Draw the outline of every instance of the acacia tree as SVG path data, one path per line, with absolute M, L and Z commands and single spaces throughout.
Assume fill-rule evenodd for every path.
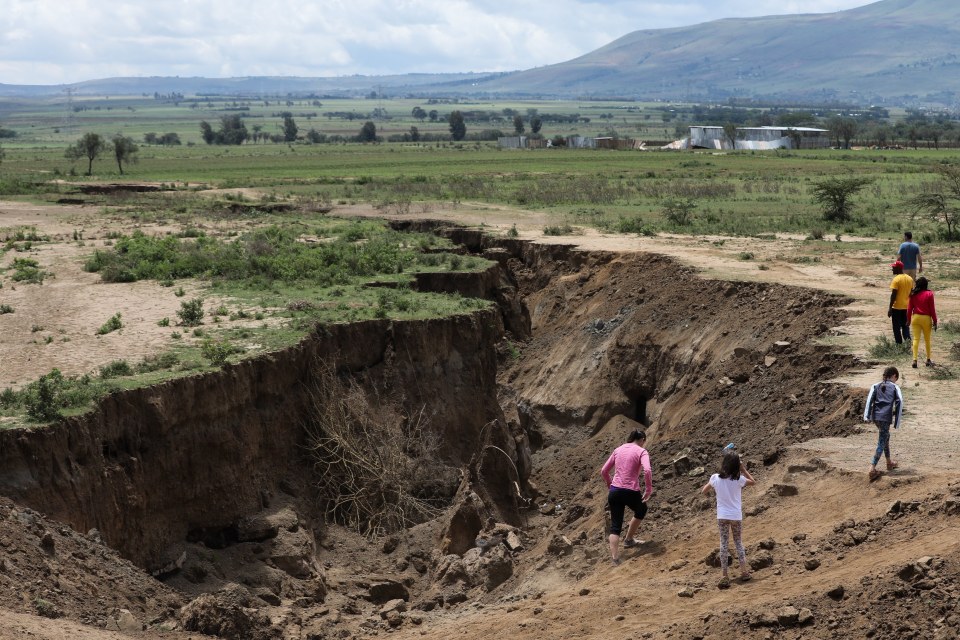
M 448 121 L 452 139 L 455 141 L 460 141 L 464 139 L 466 135 L 466 127 L 464 118 L 462 114 L 458 109 L 450 113 Z
M 138 147 L 131 138 L 117 134 L 112 139 L 113 152 L 121 175 L 123 175 L 123 164 L 136 163 L 138 159 L 136 155 L 138 151 Z
M 856 177 L 836 178 L 825 180 L 814 185 L 813 192 L 815 201 L 823 207 L 823 219 L 834 222 L 844 222 L 850 219 L 853 208 L 852 197 L 864 187 L 872 182 L 870 178 Z
M 908 203 L 912 205 L 917 212 L 926 212 L 931 220 L 946 226 L 947 239 L 956 239 L 958 235 L 958 225 L 960 225 L 960 167 L 953 165 L 941 165 L 934 168 L 940 178 L 922 193 L 910 199 Z
M 88 168 L 86 175 L 92 175 L 92 163 L 106 150 L 106 143 L 100 135 L 95 133 L 87 133 L 74 144 L 67 148 L 65 155 L 68 159 L 74 160 L 85 158 L 88 160 Z

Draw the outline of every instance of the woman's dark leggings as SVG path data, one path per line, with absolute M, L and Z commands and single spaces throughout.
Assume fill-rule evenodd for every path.
M 611 518 L 611 526 L 610 533 L 616 535 L 620 535 L 622 528 L 625 512 L 625 508 L 628 507 L 634 512 L 636 518 L 643 520 L 647 511 L 647 505 L 643 502 L 642 493 L 628 489 L 616 487 L 611 487 L 608 496 L 608 503 L 610 508 Z

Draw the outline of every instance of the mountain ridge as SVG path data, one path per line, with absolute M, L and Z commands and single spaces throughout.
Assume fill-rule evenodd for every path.
M 115 78 L 52 86 L 0 85 L 1 96 L 25 96 L 61 93 L 68 88 L 78 94 L 147 93 L 305 94 L 358 95 L 384 90 L 390 95 L 537 98 L 623 98 L 645 100 L 723 101 L 730 100 L 818 103 L 831 102 L 960 108 L 960 3 L 955 0 L 881 0 L 872 4 L 837 12 L 721 19 L 689 26 L 633 31 L 593 51 L 564 62 L 515 72 L 425 74 L 415 73 L 389 76 L 196 78 Z

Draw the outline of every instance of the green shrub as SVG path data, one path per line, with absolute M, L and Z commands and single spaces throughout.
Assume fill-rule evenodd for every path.
M 516 238 L 520 235 L 517 229 L 516 224 L 513 224 L 509 230 L 507 232 L 507 237 L 512 238 Z
M 876 338 L 875 343 L 869 347 L 869 352 L 872 357 L 879 360 L 891 360 L 902 357 L 908 353 L 910 346 L 905 342 L 898 344 L 892 339 L 886 335 L 881 335 Z
M 662 207 L 662 212 L 665 218 L 671 223 L 677 226 L 688 226 L 693 223 L 694 215 L 694 211 L 697 205 L 691 199 L 675 199 L 671 198 L 664 201 Z
M 141 362 L 136 365 L 136 373 L 147 373 L 163 369 L 169 369 L 177 365 L 180 361 L 178 356 L 172 352 L 166 352 L 159 354 L 145 357 Z
M 455 271 L 460 269 L 463 264 L 463 257 L 458 254 L 450 254 L 449 261 L 449 267 L 451 271 Z
M 200 325 L 204 316 L 203 303 L 203 298 L 196 298 L 191 300 L 181 302 L 181 309 L 175 313 L 180 319 L 180 325 L 190 327 Z
M 739 259 L 746 261 L 751 260 L 756 256 L 751 252 L 740 252 L 738 256 Z
M 170 319 L 168 317 L 164 317 L 157 322 L 157 325 L 161 327 L 169 327 L 170 323 Z
M 574 231 L 573 227 L 567 223 L 563 225 L 553 225 L 544 227 L 543 231 L 544 235 L 551 236 L 571 235 Z
M 14 258 L 11 266 L 15 270 L 11 278 L 17 282 L 42 284 L 43 280 L 51 274 L 39 268 L 39 264 L 36 260 L 25 258 Z
M 208 338 L 203 341 L 201 348 L 201 354 L 214 366 L 223 366 L 227 361 L 230 355 L 244 352 L 241 348 L 235 346 L 227 340 L 216 340 Z
M 119 312 L 115 314 L 99 328 L 96 332 L 97 335 L 104 335 L 123 328 L 123 324 L 121 320 L 121 313 Z
M 101 367 L 99 371 L 100 377 L 104 379 L 127 376 L 133 375 L 134 371 L 127 361 L 122 359 L 113 361 Z

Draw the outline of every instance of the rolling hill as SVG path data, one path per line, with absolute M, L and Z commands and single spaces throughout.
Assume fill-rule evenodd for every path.
M 866 103 L 929 101 L 953 106 L 960 97 L 960 57 L 956 48 L 960 38 L 960 4 L 953 0 L 883 0 L 863 7 L 834 13 L 719 20 L 680 28 L 636 31 L 594 51 L 573 60 L 478 83 L 473 89 L 496 92 L 590 96 L 619 96 L 668 99 L 717 99 L 738 97 L 826 101 L 836 100 Z

